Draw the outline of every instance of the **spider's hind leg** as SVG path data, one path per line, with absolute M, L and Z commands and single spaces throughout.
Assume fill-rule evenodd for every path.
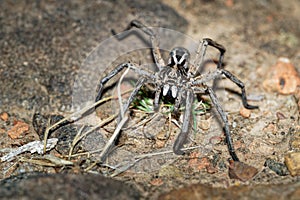
M 142 23 L 141 22 L 137 20 L 132 20 L 134 21 L 131 21 L 127 28 L 123 31 L 126 31 L 131 29 L 134 27 L 135 27 L 141 30 L 145 33 L 150 36 L 151 43 L 152 47 L 152 53 L 156 64 L 159 69 L 160 69 L 165 66 L 165 63 L 161 55 L 161 53 L 159 47 L 159 43 L 157 37 L 153 31 Z M 120 40 L 123 39 L 120 37 L 116 37 Z M 114 30 L 113 33 L 113 34 L 117 36 Z
M 104 85 L 112 78 L 115 76 L 121 71 L 125 68 L 129 66 L 131 64 L 129 63 L 124 63 L 118 66 L 113 70 L 105 77 L 102 79 L 101 80 L 98 86 L 97 93 L 97 95 L 95 99 L 95 102 L 99 101 L 101 99 L 103 90 L 104 89 Z

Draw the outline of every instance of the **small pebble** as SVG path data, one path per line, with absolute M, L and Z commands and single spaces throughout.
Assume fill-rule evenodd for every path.
M 245 118 L 249 118 L 251 114 L 251 110 L 247 109 L 243 107 L 240 109 L 240 114 Z
M 159 176 L 162 177 L 170 177 L 168 178 L 175 177 L 181 177 L 182 175 L 181 171 L 176 167 L 174 167 L 176 166 L 166 165 L 162 167 L 159 172 Z
M 8 113 L 4 112 L 0 114 L 0 119 L 4 121 L 7 121 L 9 117 Z
M 267 158 L 265 162 L 264 166 L 268 167 L 273 171 L 280 176 L 285 176 L 289 174 L 288 170 L 285 164 L 278 162 L 275 161 L 275 160 L 268 158 Z
M 293 133 L 290 140 L 290 147 L 295 150 L 300 150 L 300 131 Z
M 16 121 L 13 127 L 9 130 L 8 131 L 7 133 L 10 138 L 15 139 L 20 138 L 22 134 L 23 134 L 29 131 L 29 125 L 27 123 L 20 121 Z
M 159 186 L 163 184 L 164 183 L 162 179 L 158 178 L 156 178 L 150 181 L 151 186 L 152 185 L 155 186 Z
M 278 120 L 286 119 L 286 117 L 283 113 L 279 112 L 276 112 L 276 116 Z
M 285 163 L 289 171 L 292 176 L 299 176 L 300 174 L 300 152 L 292 152 L 294 153 L 290 153 L 285 156 Z
M 209 139 L 210 144 L 214 144 L 215 145 L 221 143 L 223 139 L 221 138 L 223 137 L 218 136 L 214 136 Z
M 203 130 L 208 130 L 210 128 L 211 124 L 209 119 L 207 120 L 200 120 L 198 124 L 199 124 L 199 127 Z

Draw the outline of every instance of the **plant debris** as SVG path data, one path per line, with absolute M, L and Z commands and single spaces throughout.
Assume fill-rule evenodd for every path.
M 36 152 L 39 154 L 43 154 L 43 150 L 44 146 L 42 141 L 35 141 L 31 142 L 15 149 L 11 152 L 1 157 L 0 160 L 2 162 L 9 161 L 13 160 L 16 156 L 25 152 L 35 153 Z M 52 138 L 47 140 L 46 150 L 48 151 L 54 148 L 58 141 L 58 139 L 56 138 Z
M 38 165 L 53 167 L 59 167 L 69 165 L 73 165 L 73 162 L 66 160 L 60 158 L 50 154 L 49 155 L 45 155 L 41 157 L 30 158 L 30 159 L 24 157 L 20 159 L 21 162 L 25 162 L 32 163 Z
M 256 168 L 246 164 L 242 162 L 234 161 L 230 161 L 229 170 L 229 177 L 233 179 L 237 179 L 242 181 L 245 182 L 252 179 L 258 172 L 258 168 L 257 170 Z

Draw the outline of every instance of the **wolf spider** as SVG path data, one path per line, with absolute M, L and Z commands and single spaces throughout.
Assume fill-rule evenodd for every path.
M 212 102 L 220 116 L 222 121 L 224 124 L 224 130 L 229 153 L 234 161 L 239 161 L 239 159 L 235 152 L 234 146 L 231 138 L 227 116 L 223 110 L 217 97 L 213 89 L 206 84 L 209 81 L 213 81 L 222 75 L 224 75 L 238 86 L 241 90 L 241 94 L 243 106 L 248 109 L 253 109 L 258 108 L 257 106 L 249 105 L 247 101 L 246 93 L 244 84 L 230 72 L 222 68 L 222 63 L 226 49 L 223 46 L 208 38 L 204 38 L 199 45 L 195 62 L 197 69 L 195 73 L 191 72 L 190 68 L 195 66 L 189 63 L 190 55 L 188 50 L 182 47 L 176 47 L 170 52 L 167 66 L 162 58 L 157 39 L 155 33 L 150 29 L 137 20 L 133 20 L 125 30 L 129 30 L 134 27 L 140 29 L 146 34 L 150 36 L 152 47 L 152 52 L 155 63 L 158 69 L 156 72 L 152 72 L 139 68 L 139 66 L 133 63 L 124 63 L 119 65 L 100 81 L 98 89 L 98 93 L 96 97 L 96 101 L 100 100 L 103 92 L 104 86 L 109 80 L 115 76 L 125 68 L 129 68 L 139 75 L 137 83 L 128 100 L 123 106 L 123 112 L 121 116 L 127 111 L 129 106 L 135 98 L 138 92 L 144 84 L 151 83 L 155 86 L 154 109 L 156 112 L 159 108 L 159 101 L 162 95 L 163 97 L 168 96 L 175 100 L 174 108 L 174 112 L 177 113 L 181 104 L 185 104 L 185 108 L 183 116 L 183 122 L 180 133 L 177 137 L 173 146 L 173 153 L 180 155 L 185 154 L 181 149 L 186 142 L 190 128 L 190 123 L 192 119 L 192 105 L 194 101 L 194 96 L 199 93 L 204 94 L 208 94 Z M 217 67 L 215 71 L 200 75 L 199 69 L 202 65 L 204 61 L 204 57 L 208 46 L 216 48 L 220 53 L 217 63 Z

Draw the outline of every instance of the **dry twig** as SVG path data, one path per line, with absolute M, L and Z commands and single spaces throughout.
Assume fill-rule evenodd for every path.
M 50 150 L 55 147 L 56 143 L 57 145 L 58 139 L 56 138 L 53 138 L 46 140 L 46 145 L 44 150 L 44 145 L 42 141 L 34 141 L 17 148 L 18 149 L 15 149 L 11 152 L 7 154 L 0 158 L 0 160 L 1 162 L 13 160 L 16 156 L 25 152 L 29 151 L 32 153 L 38 152 L 36 153 L 41 154 L 42 154 L 46 151 Z

